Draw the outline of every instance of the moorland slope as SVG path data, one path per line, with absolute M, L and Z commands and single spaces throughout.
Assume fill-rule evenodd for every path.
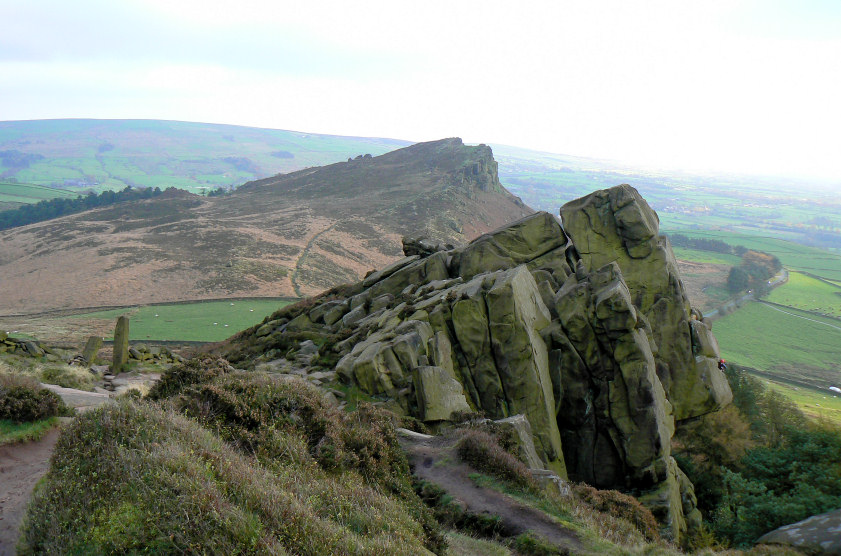
M 500 185 L 496 163 L 488 146 L 467 147 L 458 138 L 416 144 L 378 157 L 367 156 L 318 168 L 311 168 L 245 184 L 230 195 L 205 198 L 175 189 L 149 200 L 123 203 L 6 231 L 0 234 L 0 314 L 25 313 L 63 308 L 120 305 L 130 298 L 135 303 L 245 296 L 306 296 L 340 283 L 358 280 L 372 267 L 383 266 L 401 255 L 401 236 L 426 236 L 435 241 L 461 243 L 491 230 L 497 222 L 513 221 L 533 211 Z

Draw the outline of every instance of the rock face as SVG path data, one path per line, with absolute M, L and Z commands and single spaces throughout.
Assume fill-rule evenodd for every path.
M 280 354 L 293 361 L 296 356 L 283 340 L 290 332 L 344 339 L 321 348 L 340 357 L 335 369 L 340 380 L 380 399 L 394 411 L 421 419 L 433 427 L 465 411 L 481 412 L 495 421 L 516 417 L 518 436 L 530 430 L 531 442 L 520 443 L 527 463 L 602 488 L 616 488 L 633 492 L 656 513 L 667 535 L 677 541 L 685 530 L 701 523 L 692 486 L 669 453 L 676 420 L 702 415 L 728 404 L 732 396 L 723 374 L 717 369 L 718 349 L 710 330 L 690 307 L 667 240 L 658 236 L 658 217 L 632 187 L 625 185 L 594 193 L 561 208 L 564 227 L 549 213 L 536 213 L 457 248 L 437 250 L 428 243 L 405 241 L 407 257 L 350 288 L 348 297 L 332 295 L 292 319 L 272 319 L 248 332 L 268 365 Z

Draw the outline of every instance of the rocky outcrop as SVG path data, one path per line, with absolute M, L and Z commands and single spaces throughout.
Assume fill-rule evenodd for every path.
M 651 332 L 658 350 L 655 356 L 658 375 L 672 402 L 675 418 L 679 420 L 704 414 L 728 403 L 732 396 L 723 374 L 716 372 L 718 355 L 714 340 L 706 341 L 710 331 L 689 327 L 692 316 L 688 299 L 678 274 L 677 265 L 667 238 L 658 235 L 659 220 L 656 214 L 634 188 L 628 185 L 622 185 L 608 190 L 598 191 L 563 206 L 561 212 L 564 226 L 588 272 L 613 262 L 617 264 L 632 295 L 632 302 L 648 320 L 658 324 Z M 693 350 L 692 330 L 703 338 L 696 338 L 708 348 L 701 351 Z
M 282 367 L 297 357 L 295 343 L 288 349 L 290 333 L 320 338 L 321 349 L 339 358 L 334 370 L 343 382 L 379 399 L 394 411 L 420 419 L 433 428 L 469 410 L 495 420 L 522 419 L 516 431 L 530 430 L 531 442 L 519 442 L 530 466 L 538 465 L 564 478 L 634 492 L 659 518 L 666 534 L 675 540 L 700 521 L 691 484 L 671 456 L 670 443 L 676 420 L 697 416 L 725 406 L 732 396 L 717 363 L 718 349 L 713 335 L 689 305 L 668 241 L 658 235 L 658 217 L 631 186 L 621 186 L 591 194 L 562 208 L 563 225 L 549 213 L 536 213 L 457 248 L 437 249 L 429 243 L 405 241 L 407 258 L 369 275 L 344 295 L 329 295 L 304 312 L 284 318 L 273 317 L 246 334 L 264 354 L 262 364 Z

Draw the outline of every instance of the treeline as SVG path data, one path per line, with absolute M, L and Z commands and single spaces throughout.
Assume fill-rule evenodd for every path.
M 782 269 L 782 263 L 777 257 L 763 252 L 749 250 L 742 255 L 742 261 L 740 265 L 731 267 L 727 280 L 728 288 L 733 294 L 748 289 L 753 289 L 758 297 L 766 294 L 770 289 L 767 281 Z
M 720 240 L 704 238 L 694 238 L 679 234 L 669 234 L 668 237 L 673 246 L 688 248 L 725 254 L 730 254 L 738 256 L 744 255 L 749 250 L 745 247 L 740 245 L 732 245 Z
M 734 402 L 723 410 L 679 426 L 676 436 L 676 459 L 694 484 L 699 508 L 704 516 L 707 541 L 746 547 L 762 535 L 781 526 L 841 507 L 841 428 L 827 422 L 813 422 L 802 413 L 790 399 L 769 389 L 737 365 L 729 365 L 726 374 L 734 395 Z
M 55 198 L 21 206 L 19 208 L 0 212 L 0 230 L 26 225 L 84 211 L 90 209 L 127 201 L 153 198 L 163 193 L 160 187 L 140 189 L 133 189 L 128 185 L 122 191 L 105 191 L 97 195 L 92 193 L 74 198 Z

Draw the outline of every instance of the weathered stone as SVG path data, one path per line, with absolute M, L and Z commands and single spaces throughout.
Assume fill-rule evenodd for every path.
M 82 356 L 84 360 L 88 365 L 93 364 L 102 345 L 102 338 L 99 336 L 90 336 L 87 341 L 82 353 Z
M 341 318 L 343 327 L 351 327 L 358 322 L 363 319 L 366 315 L 365 309 L 363 305 L 360 305 L 346 314 Z
M 599 191 L 562 206 L 561 212 L 564 228 L 572 240 L 587 270 L 594 270 L 615 261 L 632 296 L 633 303 L 654 326 L 652 339 L 658 348 L 656 356 L 660 377 L 677 419 L 685 419 L 714 411 L 729 403 L 732 397 L 728 388 L 720 388 L 722 373 L 716 369 L 709 370 L 707 365 L 696 366 L 692 351 L 689 302 L 678 274 L 677 264 L 667 239 L 658 235 L 659 222 L 656 214 L 634 188 L 627 184 Z M 707 396 L 688 396 L 692 391 L 703 390 Z
M 481 236 L 453 254 L 453 266 L 457 268 L 457 274 L 466 280 L 478 274 L 491 271 L 509 269 L 520 264 L 526 263 L 566 244 L 568 240 L 556 219 L 548 213 L 538 212 L 488 234 Z
M 327 326 L 331 326 L 342 318 L 349 310 L 349 304 L 347 301 L 343 301 L 331 306 L 323 315 L 323 321 Z
M 412 255 L 399 260 L 378 271 L 376 271 L 366 277 L 363 281 L 363 286 L 367 288 L 384 279 L 390 276 L 395 272 L 416 261 L 420 258 L 418 255 Z
M 373 313 L 379 310 L 387 307 L 395 300 L 395 296 L 392 294 L 384 294 L 372 300 L 370 306 L 370 312 Z
M 469 412 L 470 408 L 463 393 L 461 384 L 448 372 L 441 367 L 429 366 L 421 366 L 414 370 L 413 381 L 415 385 L 416 399 L 421 419 L 426 422 L 448 420 L 457 412 Z
M 118 318 L 115 326 L 112 363 L 111 370 L 114 374 L 118 373 L 122 371 L 128 359 L 129 324 L 129 320 L 127 316 L 123 315 Z
M 34 357 L 39 357 L 44 355 L 45 351 L 38 346 L 35 342 L 27 340 L 23 340 L 20 344 L 26 353 Z
M 275 325 L 271 322 L 269 322 L 260 326 L 256 331 L 255 334 L 256 337 L 263 337 L 268 335 L 272 333 L 275 329 Z
M 720 358 L 719 346 L 708 325 L 699 320 L 694 319 L 689 321 L 691 331 L 692 347 L 693 355 L 714 358 L 717 362 Z
M 762 536 L 757 540 L 758 544 L 796 548 L 810 554 L 841 555 L 841 509 L 813 516 L 799 522 L 781 527 Z
M 407 257 L 416 256 L 425 257 L 440 251 L 445 251 L 453 248 L 453 245 L 445 244 L 426 238 L 411 238 L 403 237 L 402 242 L 403 252 Z
M 317 329 L 317 325 L 310 320 L 308 314 L 301 314 L 286 324 L 286 330 L 291 331 L 302 331 L 313 330 Z
M 652 513 L 661 525 L 660 529 L 663 536 L 670 540 L 679 541 L 687 531 L 687 523 L 684 513 L 684 503 L 682 498 L 681 487 L 684 482 L 685 476 L 678 466 L 673 458 L 669 458 L 666 477 L 651 490 L 643 493 L 637 497 Z M 693 513 L 698 511 L 693 508 Z
M 316 355 L 319 353 L 319 349 L 317 345 L 311 340 L 305 340 L 300 343 L 297 353 L 307 355 Z
M 143 354 L 134 347 L 129 347 L 128 351 L 129 357 L 130 358 L 138 360 L 142 360 L 143 358 Z
M 544 464 L 538 455 L 534 446 L 532 429 L 526 416 L 522 414 L 518 414 L 507 418 L 495 421 L 495 423 L 508 432 L 515 443 L 517 457 L 531 469 L 544 469 Z
M 491 344 L 497 369 L 503 384 L 509 414 L 524 413 L 532 425 L 539 454 L 547 466 L 565 478 L 566 470 L 564 466 L 548 364 L 548 353 L 539 331 L 550 324 L 550 315 L 543 303 L 531 273 L 523 265 L 500 274 L 486 296 Z
M 0 330 L 0 342 L 5 341 L 8 337 L 8 333 L 5 331 Z
M 369 290 L 372 298 L 388 293 L 396 296 L 410 284 L 424 284 L 436 280 L 443 280 L 449 278 L 446 263 L 447 254 L 440 252 L 420 260 L 417 260 L 395 272 L 388 277 L 374 284 Z

